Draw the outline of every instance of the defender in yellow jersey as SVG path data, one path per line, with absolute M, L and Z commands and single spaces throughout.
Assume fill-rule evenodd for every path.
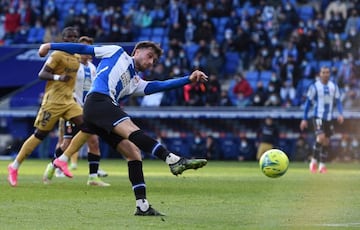
M 43 140 L 53 128 L 61 117 L 74 123 L 81 129 L 83 126 L 82 110 L 81 106 L 76 103 L 73 97 L 73 93 L 75 85 L 77 72 L 80 64 L 79 59 L 79 55 L 74 55 L 59 51 L 55 51 L 49 57 L 42 68 L 39 73 L 39 78 L 47 81 L 44 96 L 38 113 L 34 123 L 35 131 L 24 143 L 15 159 L 8 167 L 8 180 L 11 186 L 16 186 L 18 170 L 21 164 Z M 62 31 L 63 42 L 76 42 L 79 36 L 79 35 L 75 27 L 67 27 Z

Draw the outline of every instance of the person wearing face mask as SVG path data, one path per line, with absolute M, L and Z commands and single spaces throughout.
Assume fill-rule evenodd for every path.
M 262 71 L 269 70 L 271 67 L 271 60 L 272 60 L 271 56 L 267 47 L 262 47 L 255 58 L 254 65 L 255 65 L 255 69 L 260 72 Z
M 200 132 L 195 132 L 193 141 L 190 148 L 190 153 L 192 158 L 207 158 L 207 152 L 206 143 Z

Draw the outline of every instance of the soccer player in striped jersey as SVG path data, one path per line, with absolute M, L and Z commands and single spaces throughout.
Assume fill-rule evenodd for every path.
M 146 187 L 142 167 L 142 162 L 140 149 L 146 153 L 149 153 L 165 161 L 169 166 L 172 173 L 177 175 L 188 169 L 196 169 L 205 166 L 207 162 L 206 159 L 187 159 L 179 156 L 171 152 L 158 142 L 144 133 L 141 129 L 132 122 L 129 115 L 125 113 L 119 105 L 118 101 L 126 98 L 131 95 L 137 96 L 141 96 L 172 89 L 183 86 L 192 82 L 201 81 L 207 81 L 208 77 L 203 72 L 196 70 L 189 75 L 175 79 L 171 79 L 164 81 L 146 81 L 140 78 L 138 72 L 147 70 L 153 67 L 159 59 L 163 52 L 159 45 L 153 42 L 148 41 L 144 41 L 136 44 L 131 56 L 127 54 L 121 46 L 114 45 L 96 46 L 92 46 L 74 43 L 70 44 L 62 43 L 63 44 L 49 43 L 41 45 L 39 49 L 39 56 L 45 56 L 51 50 L 59 50 L 71 53 L 85 54 L 89 54 L 101 59 L 97 69 L 97 76 L 86 98 L 83 111 L 85 124 L 91 131 L 97 134 L 120 153 L 124 155 L 128 162 L 128 170 L 129 176 L 136 199 L 136 206 L 135 215 L 164 215 L 151 207 L 146 198 Z M 68 169 L 67 162 L 70 156 L 79 149 L 91 134 L 86 132 L 80 131 L 72 140 L 69 146 L 61 156 L 54 161 L 54 164 L 62 170 L 66 176 L 72 177 L 71 173 Z
M 307 94 L 307 99 L 305 103 L 304 114 L 303 118 L 300 124 L 300 129 L 303 130 L 308 127 L 307 119 L 310 108 L 313 104 L 313 123 L 315 131 L 316 139 L 313 149 L 313 153 L 309 167 L 311 172 L 315 174 L 318 170 L 321 173 L 326 173 L 327 169 L 325 163 L 326 162 L 329 150 L 330 138 L 333 133 L 333 112 L 336 105 L 339 114 L 337 118 L 338 123 L 342 124 L 344 120 L 342 104 L 340 100 L 340 91 L 338 85 L 328 79 L 330 79 L 330 68 L 325 66 L 320 68 L 319 78 L 309 88 Z

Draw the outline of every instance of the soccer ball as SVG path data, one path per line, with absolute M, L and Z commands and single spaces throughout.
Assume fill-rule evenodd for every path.
M 261 157 L 259 161 L 260 168 L 263 173 L 267 176 L 273 178 L 277 178 L 285 174 L 288 168 L 289 164 L 289 160 L 286 154 L 282 151 L 278 149 L 271 149 L 267 151 L 261 156 Z

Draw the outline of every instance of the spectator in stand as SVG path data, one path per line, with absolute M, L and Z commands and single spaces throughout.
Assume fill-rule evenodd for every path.
M 290 107 L 295 105 L 296 93 L 296 91 L 293 85 L 292 81 L 288 80 L 284 82 L 282 87 L 280 89 L 280 95 L 283 108 L 284 107 Z
M 299 19 L 297 12 L 294 5 L 293 6 L 292 1 L 289 0 L 284 3 L 280 9 L 280 12 L 278 16 L 279 20 L 279 26 L 280 24 L 279 31 L 279 38 L 282 40 L 286 38 L 292 31 L 297 26 Z
M 342 39 L 341 39 L 339 34 L 335 33 L 337 34 L 334 34 L 334 40 L 333 38 L 330 42 L 331 51 L 331 55 L 332 59 L 339 60 L 341 60 L 343 58 L 344 54 L 344 43 Z
M 177 49 L 175 50 L 177 55 L 179 51 L 179 50 L 183 45 L 185 42 L 185 27 L 184 27 L 178 23 L 175 23 L 170 26 L 168 38 L 169 38 L 170 46 L 174 47 L 174 44 Z
M 255 58 L 254 63 L 256 71 L 260 72 L 259 73 L 266 70 L 270 70 L 271 68 L 271 64 L 272 58 L 267 47 L 262 47 L 257 54 L 257 55 Z
M 149 9 L 143 4 L 141 4 L 138 11 L 135 12 L 133 16 L 134 24 L 136 26 L 140 29 L 144 28 L 149 27 L 152 25 L 152 20 Z
M 190 44 L 193 43 L 194 39 L 194 35 L 196 28 L 196 26 L 192 18 L 191 14 L 187 14 L 186 18 L 187 18 L 186 26 L 185 31 L 185 42 L 186 44 Z
M 29 33 L 29 26 L 27 25 L 21 25 L 18 30 L 16 34 L 15 32 L 14 38 L 13 36 L 12 43 L 15 44 L 23 44 L 27 42 L 27 38 Z
M 350 84 L 352 80 L 352 71 L 353 59 L 352 54 L 349 53 L 346 57 L 344 57 L 339 67 L 339 69 L 337 73 L 337 77 L 336 79 L 342 84 L 346 84 L 350 85 Z
M 307 163 L 309 161 L 311 150 L 309 143 L 308 143 L 303 135 L 299 135 L 301 136 L 297 139 L 295 146 L 295 155 L 294 160 L 297 161 L 305 162 Z
M 233 105 L 228 95 L 228 91 L 222 90 L 221 93 L 219 105 L 222 106 L 233 106 Z
M 330 1 L 329 5 L 326 7 L 325 12 L 325 20 L 329 22 L 330 21 L 332 17 L 332 13 L 339 13 L 342 17 L 343 18 L 347 18 L 347 4 L 342 0 L 336 0 L 334 1 Z
M 45 22 L 49 21 L 51 18 L 55 18 L 57 20 L 59 19 L 58 10 L 56 4 L 55 5 L 54 0 L 50 0 L 45 2 L 44 11 L 42 13 L 42 20 Z
M 358 28 L 359 24 L 359 22 L 360 18 L 359 18 L 357 10 L 354 8 L 350 10 L 352 11 L 351 12 L 349 17 L 347 18 L 344 32 L 347 34 L 351 34 L 350 33 L 351 28 Z
M 30 28 L 28 36 L 26 39 L 27 43 L 31 43 L 29 44 L 36 43 L 42 43 L 44 39 L 45 31 L 44 27 L 43 26 L 42 22 L 39 17 L 36 21 L 35 26 L 31 28 Z
M 324 40 L 323 38 L 318 38 L 317 41 L 316 47 L 314 51 L 315 57 L 315 59 L 320 60 L 331 60 L 331 56 L 332 52 L 331 48 L 329 48 L 329 45 L 328 40 Z
M 237 106 L 241 106 L 241 107 L 249 105 L 251 101 L 251 97 L 253 93 L 253 90 L 248 82 L 242 73 L 236 73 L 234 76 L 229 88 L 229 96 L 231 100 L 233 105 Z
M 20 14 L 16 12 L 16 10 L 12 7 L 10 7 L 8 11 L 5 15 L 5 19 L 4 23 L 5 33 L 4 39 L 10 41 L 15 38 L 15 36 L 20 27 Z
M 282 63 L 283 63 L 283 59 L 281 55 L 282 51 L 282 49 L 281 47 L 277 47 L 274 52 L 273 57 L 272 55 L 271 66 L 271 70 L 275 72 L 278 75 L 280 75 Z
M 345 26 L 346 22 L 346 18 L 344 18 L 340 12 L 330 12 L 331 16 L 330 20 L 328 21 L 327 28 L 327 32 L 332 33 L 343 33 L 344 31 Z
M 266 151 L 276 147 L 278 143 L 279 135 L 279 131 L 277 125 L 273 119 L 274 118 L 272 118 L 268 116 L 260 127 L 257 132 L 258 144 L 256 159 L 259 160 L 261 157 Z
M 212 73 L 218 76 L 222 76 L 220 74 L 222 73 L 224 66 L 225 62 L 225 58 L 223 53 L 222 53 L 220 48 L 218 44 L 217 44 L 215 40 L 214 40 L 211 42 L 209 55 L 205 56 L 205 68 L 206 72 Z
M 211 74 L 210 73 L 208 82 L 206 84 L 206 105 L 209 106 L 216 106 L 220 105 L 221 95 L 221 86 L 219 81 L 217 75 L 213 74 Z
M 196 25 L 196 29 L 194 33 L 194 41 L 198 43 L 203 40 L 204 42 L 208 44 L 212 41 L 211 40 L 215 39 L 215 29 L 213 25 L 210 20 L 206 17 Z
M 281 66 L 280 75 L 281 82 L 285 82 L 287 80 L 291 80 L 295 86 L 296 85 L 300 79 L 298 66 L 294 57 L 295 56 L 290 55 L 289 57 L 288 55 L 287 61 Z
M 254 153 L 253 145 L 251 144 L 250 144 L 249 140 L 246 136 L 245 134 L 241 133 L 240 136 L 240 140 L 238 148 L 239 155 L 238 156 L 238 161 L 252 160 Z
M 192 158 L 207 158 L 207 153 L 206 144 L 202 135 L 200 132 L 196 131 L 194 134 L 194 138 L 190 148 L 190 153 Z
M 206 158 L 209 160 L 221 160 L 222 158 L 219 146 L 217 140 L 214 136 L 210 135 L 208 135 L 206 139 L 206 145 L 205 143 L 206 149 Z
M 276 87 L 274 83 L 270 81 L 267 90 L 267 98 L 265 102 L 264 101 L 264 106 L 269 106 L 267 107 L 274 106 L 281 106 L 281 102 L 280 93 L 277 89 L 276 91 Z
M 58 42 L 62 41 L 61 30 L 60 30 L 56 20 L 56 18 L 51 18 L 47 25 L 46 25 L 45 29 L 44 42 Z
M 205 104 L 205 98 L 204 96 L 206 92 L 206 87 L 204 83 L 200 82 L 195 82 L 184 86 L 184 99 L 185 105 L 190 106 L 204 106 Z
M 262 80 L 257 82 L 257 86 L 255 92 L 256 93 L 253 93 L 252 99 L 251 106 L 264 106 L 264 105 L 266 98 L 266 92 L 264 88 Z
M 347 37 L 346 41 L 352 45 L 348 48 L 350 52 L 351 52 L 353 56 L 357 56 L 359 52 L 360 44 L 359 45 L 360 38 L 359 29 L 356 29 L 359 27 L 351 27 L 348 34 L 347 33 Z M 344 52 L 346 52 L 345 50 Z

